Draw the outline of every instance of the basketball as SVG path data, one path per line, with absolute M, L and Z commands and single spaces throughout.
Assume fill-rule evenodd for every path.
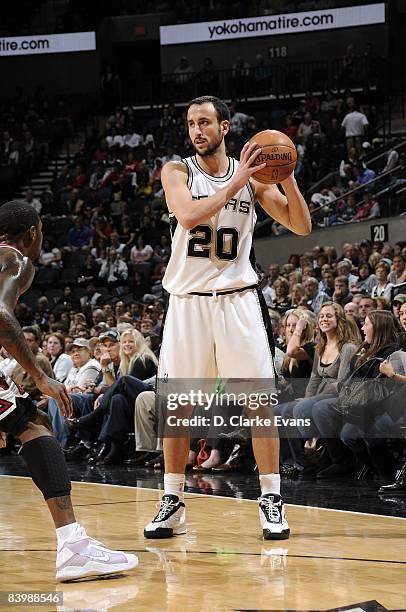
M 295 145 L 288 136 L 281 132 L 274 130 L 264 130 L 253 136 L 250 141 L 255 141 L 262 150 L 254 162 L 255 166 L 266 162 L 266 167 L 253 174 L 252 177 L 262 183 L 269 184 L 273 184 L 278 183 L 286 179 L 295 169 L 297 158 L 297 153 Z

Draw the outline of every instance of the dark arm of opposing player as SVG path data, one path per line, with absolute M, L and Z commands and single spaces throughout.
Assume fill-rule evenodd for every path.
M 284 193 L 283 195 L 275 185 L 266 185 L 251 179 L 255 186 L 255 191 L 256 197 L 261 205 L 268 214 L 278 222 L 294 233 L 300 235 L 308 235 L 312 228 L 311 219 L 308 207 L 298 187 L 293 174 L 281 183 Z
M 27 282 L 31 277 L 30 271 L 24 270 L 24 262 L 19 261 L 18 257 L 13 254 L 3 261 L 2 271 L 0 273 L 0 345 L 4 347 L 11 356 L 15 358 L 18 362 L 33 379 L 36 383 L 47 377 L 37 363 L 35 357 L 28 344 L 13 311 L 18 298 L 20 294 L 26 288 Z

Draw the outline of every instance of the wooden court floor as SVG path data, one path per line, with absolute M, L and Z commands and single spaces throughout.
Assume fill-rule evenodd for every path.
M 389 609 L 406 610 L 406 519 L 296 506 L 286 506 L 292 533 L 288 541 L 270 543 L 261 540 L 259 528 L 257 503 L 252 501 L 187 494 L 189 534 L 168 540 L 144 540 L 142 530 L 155 511 L 160 492 L 156 490 L 74 482 L 73 495 L 78 520 L 85 525 L 89 533 L 110 547 L 135 552 L 139 556 L 140 566 L 128 576 L 107 580 L 57 585 L 54 580 L 55 538 L 52 523 L 39 493 L 28 478 L 1 476 L 0 484 L 0 591 L 63 591 L 64 606 L 40 606 L 36 610 L 84 610 L 157 611 L 288 610 L 320 610 L 375 600 Z M 4 607 L 0 610 L 29 610 L 33 607 Z

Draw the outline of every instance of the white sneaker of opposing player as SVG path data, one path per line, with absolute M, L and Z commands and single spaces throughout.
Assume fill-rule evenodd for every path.
M 259 497 L 259 512 L 260 522 L 263 532 L 263 538 L 266 540 L 279 540 L 288 539 L 290 534 L 289 526 L 286 519 L 283 501 L 280 495 L 276 494 L 267 494 Z
M 157 515 L 144 529 L 144 536 L 149 539 L 155 539 L 168 538 L 177 535 L 185 534 L 187 531 L 185 519 L 185 504 L 179 500 L 178 496 L 171 494 L 165 494 L 162 498 Z
M 78 527 L 74 536 L 70 541 L 66 541 L 57 549 L 56 568 L 56 581 L 61 582 L 89 577 L 103 576 L 113 574 L 126 572 L 135 568 L 138 564 L 138 559 L 136 555 L 108 549 L 103 544 L 87 535 L 84 527 Z

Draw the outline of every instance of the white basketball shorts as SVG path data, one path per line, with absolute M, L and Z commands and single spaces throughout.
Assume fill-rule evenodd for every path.
M 217 377 L 224 379 L 240 378 L 269 379 L 275 377 L 271 345 L 273 341 L 269 338 L 257 288 L 228 294 L 170 296 L 168 309 L 164 325 L 158 370 L 158 379 L 186 378 L 213 379 Z

